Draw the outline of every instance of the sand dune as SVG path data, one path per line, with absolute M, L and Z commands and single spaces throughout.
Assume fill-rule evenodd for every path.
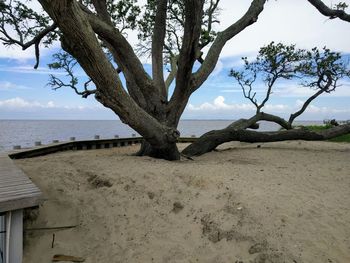
M 26 222 L 26 229 L 68 227 L 72 228 L 48 230 L 26 230 L 24 263 L 49 262 L 56 253 L 86 258 L 84 262 L 132 262 L 234 262 L 306 262 L 345 263 L 350 261 L 350 144 L 295 141 L 261 144 L 259 149 L 256 144 L 230 143 L 222 145 L 219 150 L 190 160 L 171 162 L 144 157 L 131 156 L 138 146 L 109 149 L 58 153 L 46 156 L 15 161 L 17 165 L 23 169 L 42 190 L 46 199 L 38 211 L 32 211 Z

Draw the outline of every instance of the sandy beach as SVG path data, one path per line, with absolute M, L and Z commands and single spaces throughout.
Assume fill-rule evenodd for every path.
M 218 150 L 190 160 L 186 159 L 174 162 L 153 159 L 148 157 L 135 157 L 131 155 L 139 146 L 98 150 L 62 152 L 45 156 L 15 161 L 44 193 L 45 202 L 38 209 L 27 212 L 24 254 L 24 263 L 50 263 L 54 254 L 62 254 L 84 258 L 87 263 L 163 262 L 246 263 L 281 262 L 304 263 L 350 263 L 350 144 L 323 142 L 288 141 L 262 144 L 228 143 L 220 146 Z

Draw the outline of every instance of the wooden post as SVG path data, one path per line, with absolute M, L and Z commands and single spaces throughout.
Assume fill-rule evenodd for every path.
M 0 214 L 0 249 L 3 253 L 5 250 L 5 239 L 6 235 L 5 218 L 5 214 Z M 0 260 L 0 263 L 2 263 L 4 262 Z M 4 258 L 5 254 L 5 252 L 3 255 Z
M 11 231 L 10 250 L 10 262 L 8 263 L 21 263 L 22 261 L 23 249 L 23 209 L 19 209 L 21 210 L 16 210 L 12 212 L 12 226 Z
M 16 210 L 10 211 L 6 213 L 6 227 L 9 232 L 7 233 L 9 241 L 6 245 L 7 251 L 4 251 L 5 261 L 7 263 L 22 263 L 23 251 L 23 209 Z

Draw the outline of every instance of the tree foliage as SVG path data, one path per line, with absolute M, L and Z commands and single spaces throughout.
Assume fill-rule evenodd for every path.
M 39 64 L 39 58 L 40 54 L 39 45 L 42 43 L 47 49 L 58 37 L 56 29 L 57 27 L 55 23 L 51 20 L 49 16 L 40 13 L 27 6 L 28 5 L 22 1 L 16 0 L 11 0 L 9 1 L 0 1 L 0 11 L 1 15 L 0 20 L 0 39 L 4 45 L 9 46 L 16 45 L 20 46 L 24 50 L 34 45 L 35 47 L 36 63 L 34 66 L 35 70 Z M 27 0 L 28 4 L 32 0 Z
M 288 45 L 272 42 L 266 46 L 261 48 L 255 60 L 250 63 L 246 57 L 242 58 L 244 65 L 242 71 L 231 70 L 230 74 L 237 82 L 241 88 L 244 95 L 256 108 L 258 114 L 266 104 L 273 92 L 273 87 L 278 81 L 299 80 L 300 85 L 314 89 L 316 93 L 311 98 L 313 100 L 323 93 L 329 93 L 335 90 L 338 85 L 338 81 L 345 77 L 349 77 L 350 73 L 347 62 L 341 57 L 340 53 L 331 51 L 325 47 L 320 51 L 317 47 L 310 50 L 296 48 L 296 45 Z M 256 97 L 257 93 L 254 90 L 253 86 L 258 80 L 263 82 L 266 87 L 266 94 L 260 103 Z M 305 108 L 311 101 L 307 100 Z M 292 122 L 297 116 L 291 119 Z M 301 111 L 298 116 L 302 113 Z

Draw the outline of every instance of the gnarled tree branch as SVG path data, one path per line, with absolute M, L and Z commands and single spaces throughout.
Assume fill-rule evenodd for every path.
M 156 14 L 152 40 L 152 69 L 153 79 L 159 91 L 163 96 L 165 98 L 167 98 L 166 88 L 164 83 L 163 62 L 163 49 L 165 40 L 166 28 L 167 6 L 167 0 L 159 0 L 157 5 L 157 9 Z
M 178 56 L 174 56 L 170 57 L 170 69 L 168 77 L 166 79 L 165 84 L 166 92 L 168 95 L 170 86 L 174 80 L 177 73 L 177 64 Z
M 191 90 L 192 83 L 188 81 L 191 77 L 193 66 L 197 58 L 199 41 L 201 30 L 201 23 L 204 0 L 189 0 L 185 2 L 185 20 L 183 41 L 178 60 L 178 68 L 176 78 L 176 84 L 174 92 L 170 100 L 168 108 L 172 108 L 171 112 L 171 116 L 168 116 L 170 122 L 177 124 L 182 113 L 187 103 Z
M 205 134 L 195 142 L 183 150 L 182 154 L 188 157 L 201 155 L 215 149 L 219 145 L 226 142 L 235 141 L 254 143 L 261 142 L 270 142 L 290 140 L 309 140 L 313 141 L 318 140 L 325 140 L 337 137 L 341 135 L 350 133 L 350 123 L 321 131 L 317 132 L 304 129 L 296 129 L 273 132 L 259 132 L 241 129 L 237 129 L 213 131 Z
M 36 63 L 34 66 L 34 69 L 37 69 L 39 65 L 40 56 L 40 52 L 39 47 L 41 41 L 45 36 L 51 32 L 53 32 L 57 27 L 58 26 L 54 23 L 41 31 L 34 37 L 30 40 L 26 42 L 24 42 L 24 38 L 20 35 L 19 40 L 15 39 L 9 35 L 10 34 L 6 31 L 4 23 L 0 23 L 0 31 L 4 36 L 5 37 L 0 37 L 0 41 L 1 39 L 5 45 L 10 45 L 15 44 L 21 46 L 22 50 L 25 50 L 30 47 L 34 45 L 35 49 Z
M 48 83 L 53 89 L 53 90 L 57 90 L 61 88 L 66 87 L 70 88 L 74 90 L 76 94 L 82 96 L 82 98 L 86 98 L 90 95 L 95 94 L 97 90 L 95 89 L 88 89 L 89 84 L 93 81 L 90 79 L 83 84 L 84 90 L 80 91 L 77 86 L 78 84 L 78 78 L 75 76 L 73 71 L 75 66 L 77 65 L 77 61 L 67 53 L 58 53 L 54 55 L 56 62 L 49 64 L 49 68 L 54 69 L 62 69 L 68 74 L 66 75 L 69 79 L 69 83 L 63 81 L 54 75 L 50 75 L 50 79 Z
M 157 105 L 161 102 L 160 94 L 158 93 L 153 81 L 144 69 L 142 64 L 134 52 L 133 49 L 122 34 L 111 25 L 101 20 L 97 17 L 91 14 L 87 14 L 87 18 L 95 33 L 99 35 L 104 41 L 108 42 L 110 46 L 113 50 L 112 54 L 113 54 L 118 64 L 125 76 L 129 80 L 133 79 L 137 86 L 141 88 L 142 93 L 147 100 Z
M 228 41 L 247 27 L 251 25 L 257 21 L 259 15 L 263 10 L 266 0 L 254 0 L 251 5 L 247 12 L 235 23 L 223 31 L 218 33 L 216 38 L 208 52 L 208 53 L 202 65 L 198 71 L 193 75 L 193 85 L 192 92 L 199 88 L 208 77 L 214 69 L 219 57 L 222 50 L 227 41 Z
M 24 50 L 34 45 L 36 60 L 35 69 L 38 68 L 40 56 L 39 46 L 42 40 L 47 37 L 45 41 L 43 41 L 46 46 L 56 38 L 57 34 L 49 34 L 54 32 L 57 27 L 55 23 L 50 23 L 49 17 L 40 14 L 35 11 L 20 1 L 15 0 L 10 2 L 4 1 L 0 2 L 0 39 L 4 45 L 19 45 Z M 8 30 L 12 27 L 15 37 L 11 36 Z
M 350 14 L 346 13 L 343 9 L 338 9 L 340 8 L 334 9 L 330 8 L 320 0 L 308 0 L 308 2 L 314 6 L 319 12 L 325 16 L 330 17 L 328 18 L 333 19 L 338 18 L 345 21 L 350 22 Z

